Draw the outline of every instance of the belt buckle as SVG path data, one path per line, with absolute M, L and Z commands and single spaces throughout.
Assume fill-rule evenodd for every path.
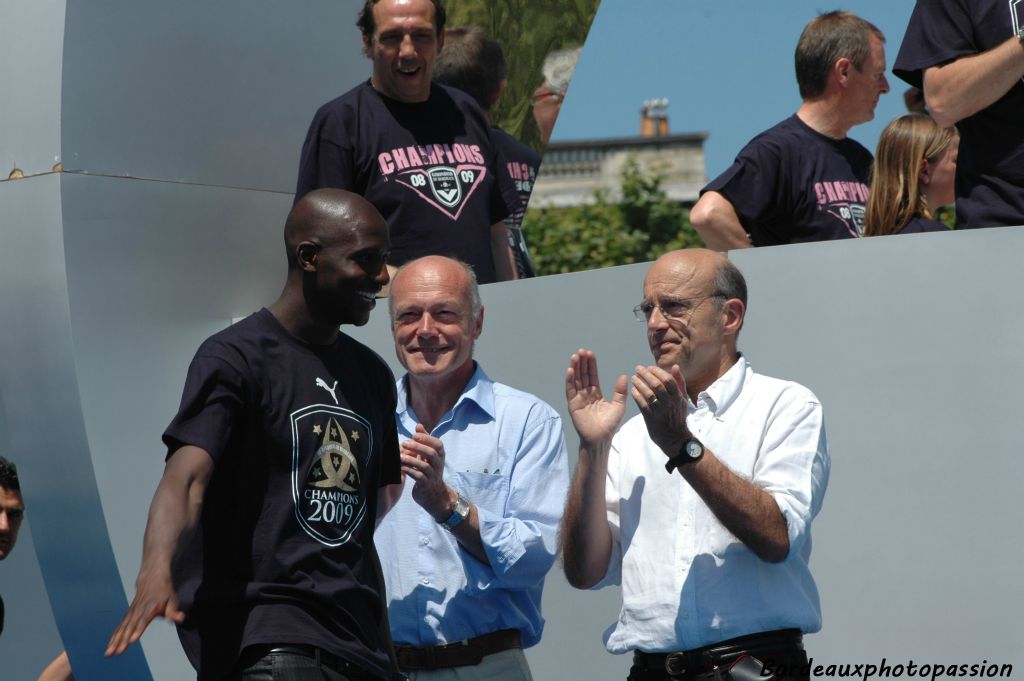
M 670 676 L 681 676 L 685 675 L 687 671 L 686 666 L 686 655 L 682 652 L 676 652 L 666 655 L 664 664 L 665 672 Z

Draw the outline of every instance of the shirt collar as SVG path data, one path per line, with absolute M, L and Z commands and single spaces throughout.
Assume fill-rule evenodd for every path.
M 698 404 L 703 400 L 711 412 L 716 414 L 725 411 L 732 403 L 740 393 L 746 380 L 748 374 L 751 370 L 749 363 L 743 355 L 739 354 L 737 361 L 721 376 L 706 389 L 698 395 Z
M 495 416 L 493 382 L 478 363 L 474 361 L 475 370 L 455 405 L 441 421 L 446 422 L 448 414 L 453 414 L 459 411 L 464 403 L 473 403 L 484 412 L 493 420 Z M 405 374 L 397 383 L 397 396 L 396 413 L 400 416 L 407 417 L 411 408 L 408 402 L 408 374 Z

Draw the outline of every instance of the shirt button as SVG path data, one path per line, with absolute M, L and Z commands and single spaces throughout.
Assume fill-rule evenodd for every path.
M 429 584 L 429 578 L 427 577 L 422 577 L 421 580 L 422 584 L 427 585 Z
M 428 537 L 423 537 L 421 541 L 422 544 L 425 545 L 429 545 L 430 541 Z

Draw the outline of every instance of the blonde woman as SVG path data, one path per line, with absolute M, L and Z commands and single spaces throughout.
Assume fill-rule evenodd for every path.
M 946 225 L 934 219 L 934 210 L 954 202 L 954 185 L 959 138 L 954 128 L 940 128 L 929 116 L 921 114 L 908 114 L 896 118 L 885 128 L 880 137 L 875 157 L 870 193 L 866 210 L 864 235 L 869 236 L 937 231 L 947 231 Z

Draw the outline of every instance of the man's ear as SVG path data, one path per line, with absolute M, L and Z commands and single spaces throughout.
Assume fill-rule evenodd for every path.
M 742 327 L 745 314 L 745 305 L 739 298 L 730 298 L 725 301 L 722 312 L 723 316 L 723 329 L 727 335 L 737 335 Z
M 372 38 L 365 35 L 362 36 L 363 44 L 363 54 L 368 58 L 372 58 L 371 46 L 372 44 Z
M 835 75 L 838 83 L 845 86 L 854 67 L 853 63 L 848 58 L 844 57 L 836 61 L 833 67 L 833 72 Z
M 316 261 L 320 246 L 310 241 L 302 241 L 296 248 L 295 256 L 300 268 L 304 271 L 309 272 L 315 272 L 317 268 Z
M 493 108 L 501 98 L 504 93 L 507 84 L 507 80 L 501 80 L 494 94 L 492 95 L 490 103 L 491 107 Z
M 478 340 L 482 332 L 484 317 L 484 308 L 482 305 L 476 318 L 475 327 L 473 331 L 473 339 Z

